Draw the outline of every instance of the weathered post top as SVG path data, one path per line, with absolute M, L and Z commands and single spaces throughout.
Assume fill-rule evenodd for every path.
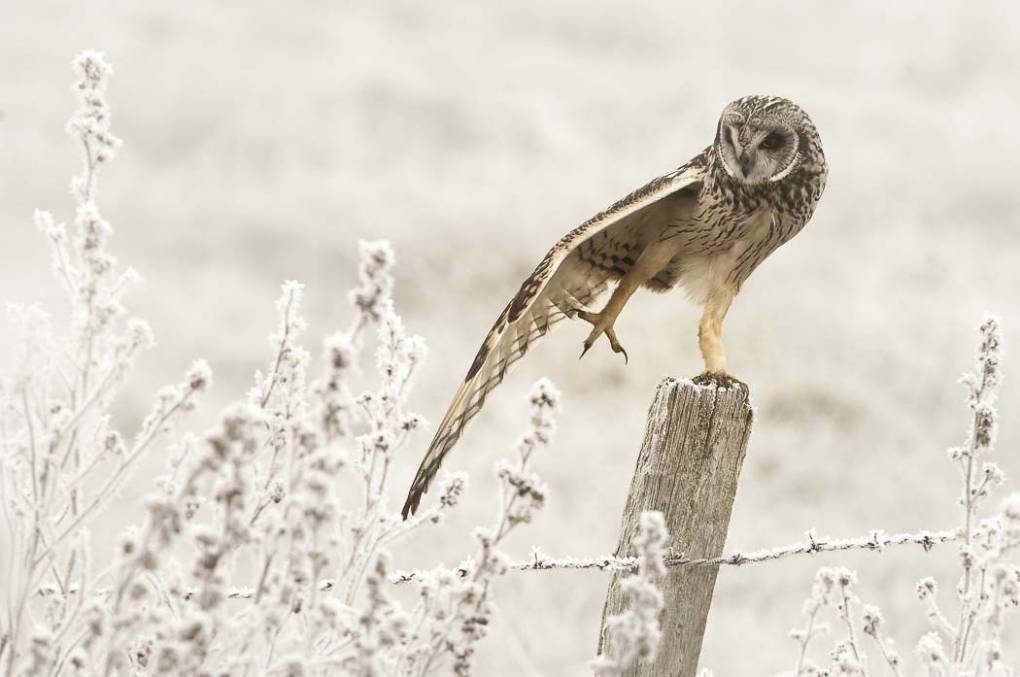
M 659 384 L 647 418 L 645 436 L 638 457 L 622 520 L 616 556 L 627 556 L 642 510 L 661 510 L 670 535 L 670 551 L 691 558 L 710 558 L 722 554 L 737 486 L 752 426 L 753 414 L 747 389 L 740 386 L 723 387 L 667 378 Z M 695 677 L 718 567 L 673 567 L 662 582 L 665 605 L 662 620 L 662 637 L 656 661 L 631 668 L 626 674 L 636 677 Z M 621 611 L 620 573 L 614 575 L 609 585 L 600 634 L 599 654 L 608 642 L 606 620 Z

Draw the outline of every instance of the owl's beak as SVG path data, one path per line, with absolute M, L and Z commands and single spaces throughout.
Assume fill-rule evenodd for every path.
M 742 151 L 738 159 L 741 170 L 745 178 L 753 165 L 753 160 L 750 156 L 747 151 Z

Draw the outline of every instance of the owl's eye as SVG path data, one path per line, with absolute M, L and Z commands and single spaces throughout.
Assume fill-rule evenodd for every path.
M 777 132 L 772 132 L 765 137 L 759 145 L 760 149 L 773 150 L 777 149 L 783 145 L 783 136 Z

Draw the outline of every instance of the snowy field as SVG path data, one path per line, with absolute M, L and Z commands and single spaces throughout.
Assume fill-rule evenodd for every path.
M 758 414 L 729 533 L 728 549 L 755 549 L 800 540 L 807 529 L 845 537 L 957 525 L 958 478 L 944 451 L 962 440 L 969 422 L 957 376 L 971 366 L 977 326 L 985 310 L 1000 315 L 1006 339 L 998 460 L 1012 481 L 1020 474 L 1020 285 L 1020 89 L 1020 12 L 1014 3 L 918 2 L 797 3 L 383 2 L 228 3 L 224 4 L 93 2 L 7 2 L 0 23 L 0 299 L 60 307 L 45 245 L 30 222 L 35 207 L 70 217 L 67 177 L 77 170 L 78 151 L 61 131 L 73 104 L 68 63 L 80 49 L 102 49 L 117 71 L 109 94 L 115 129 L 126 142 L 102 181 L 101 208 L 116 229 L 112 250 L 147 280 L 127 303 L 151 323 L 159 345 L 142 358 L 115 410 L 125 429 L 136 428 L 157 386 L 176 380 L 194 357 L 206 357 L 216 373 L 210 404 L 188 425 L 201 432 L 265 364 L 279 284 L 291 278 L 305 283 L 310 346 L 350 319 L 345 293 L 354 283 L 358 239 L 390 239 L 396 252 L 396 300 L 409 331 L 423 335 L 430 348 L 410 406 L 437 422 L 491 322 L 547 248 L 562 234 L 650 178 L 678 166 L 710 143 L 720 109 L 748 92 L 793 98 L 809 112 L 821 132 L 830 167 L 828 189 L 810 226 L 754 273 L 724 325 L 731 369 L 749 385 Z M 558 384 L 564 403 L 552 449 L 534 460 L 534 469 L 551 484 L 549 501 L 535 523 L 514 534 L 506 549 L 523 558 L 534 544 L 555 555 L 592 556 L 611 552 L 648 405 L 660 378 L 698 373 L 697 309 L 677 294 L 635 296 L 616 327 L 631 356 L 629 366 L 602 345 L 576 361 L 588 325 L 563 323 L 496 392 L 446 464 L 471 475 L 471 486 L 451 520 L 396 549 L 399 567 L 454 564 L 475 550 L 469 532 L 495 512 L 493 462 L 506 455 L 527 421 L 524 395 L 540 375 Z M 950 590 L 956 550 L 944 547 L 794 560 L 721 570 L 701 661 L 720 675 L 771 674 L 794 667 L 797 646 L 787 638 L 818 565 L 843 564 L 857 568 L 862 595 L 882 603 L 890 630 L 906 655 L 927 624 L 913 587 L 919 577 L 940 574 Z M 477 658 L 481 676 L 580 675 L 594 651 L 607 577 L 600 572 L 511 572 L 495 589 L 499 612 Z M 157 450 L 134 475 L 94 535 L 100 554 L 140 515 L 131 511 L 164 463 Z M 400 502 L 430 435 L 420 431 L 394 470 L 392 502 Z

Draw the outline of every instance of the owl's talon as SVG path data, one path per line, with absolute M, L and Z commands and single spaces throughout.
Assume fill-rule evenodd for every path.
M 747 384 L 724 371 L 714 372 L 706 370 L 692 379 L 693 383 L 704 386 L 714 385 L 718 388 L 725 389 L 736 388 L 746 392 L 748 388 Z
M 612 320 L 607 321 L 602 313 L 593 313 L 578 309 L 576 316 L 592 324 L 593 329 L 583 343 L 583 348 L 579 359 L 585 355 L 600 335 L 605 334 L 610 343 L 611 348 L 613 352 L 623 354 L 626 365 L 629 361 L 629 357 L 626 351 L 620 343 L 615 333 Z
M 616 337 L 615 332 L 613 328 L 610 328 L 605 331 L 606 335 L 610 342 L 611 349 L 616 353 L 622 353 L 625 360 L 625 366 L 629 361 L 628 354 Z

